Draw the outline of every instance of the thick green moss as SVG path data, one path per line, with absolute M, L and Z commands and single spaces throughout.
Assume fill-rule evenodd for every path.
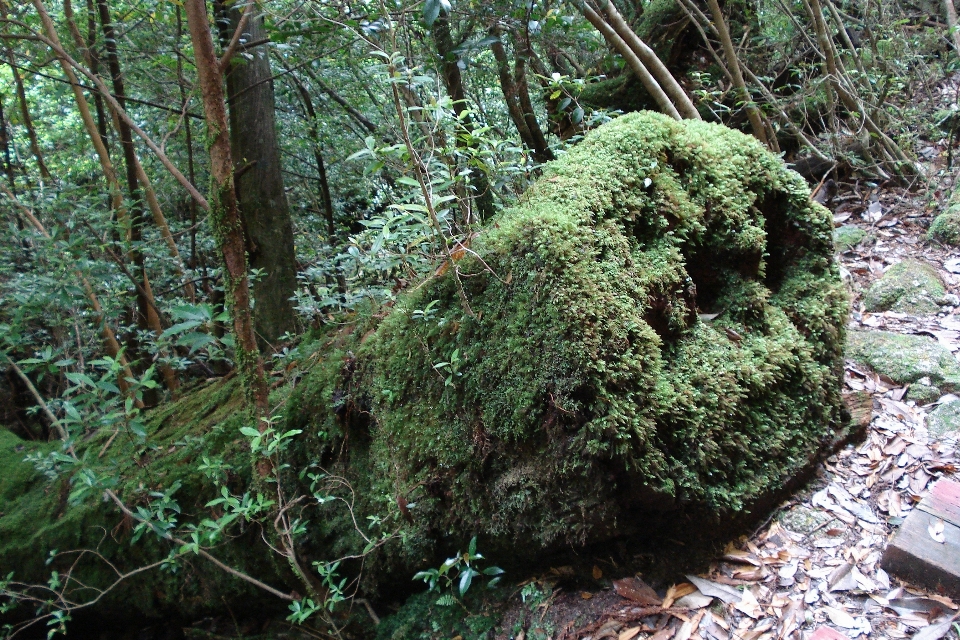
M 77 476 L 68 470 L 51 481 L 23 459 L 30 453 L 48 453 L 59 449 L 59 443 L 40 444 L 22 441 L 0 428 L 0 563 L 0 576 L 13 572 L 16 580 L 33 584 L 45 584 L 52 570 L 63 573 L 75 562 L 74 577 L 91 587 L 104 588 L 117 578 L 106 562 L 88 552 L 94 549 L 122 572 L 165 558 L 174 547 L 148 533 L 136 543 L 131 543 L 133 523 L 96 492 L 78 504 L 72 504 L 68 497 L 77 486 Z M 116 479 L 115 491 L 132 507 L 148 505 L 151 492 L 168 490 L 177 482 L 182 486 L 174 495 L 181 508 L 180 523 L 211 516 L 213 511 L 203 506 L 217 494 L 217 487 L 199 468 L 204 458 L 225 460 L 228 465 L 218 479 L 240 493 L 250 478 L 250 459 L 238 430 L 249 423 L 238 380 L 213 383 L 149 414 L 145 443 L 123 433 L 115 439 L 96 465 Z M 263 595 L 195 556 L 188 556 L 172 570 L 154 570 L 129 579 L 97 606 L 115 625 L 133 619 L 199 616 L 221 610 L 225 602 L 249 601 Z M 214 551 L 224 561 L 268 581 L 276 581 L 277 571 L 254 532 Z M 110 434 L 104 433 L 77 444 L 79 457 L 97 460 Z M 69 552 L 46 564 L 51 551 Z M 73 594 L 82 601 L 91 591 L 82 589 Z M 76 552 L 88 550 L 82 557 Z
M 834 230 L 834 241 L 838 251 L 845 251 L 851 249 L 860 243 L 867 237 L 867 233 L 862 229 L 854 225 L 845 225 Z
M 436 541 L 479 533 L 491 547 L 534 554 L 540 549 L 590 541 L 641 528 L 650 510 L 683 507 L 730 515 L 778 489 L 807 466 L 841 425 L 839 386 L 847 302 L 833 257 L 832 223 L 828 211 L 810 201 L 806 184 L 751 138 L 719 126 L 639 112 L 601 127 L 560 161 L 551 164 L 520 205 L 493 220 L 458 266 L 404 295 L 378 327 L 317 368 L 294 395 L 290 419 L 303 426 L 302 406 L 317 408 L 310 420 L 329 440 L 312 454 L 353 481 L 360 511 L 382 513 L 401 499 L 415 505 L 401 522 L 406 539 L 394 547 L 400 565 L 424 561 Z M 317 544 L 349 535 L 328 523 L 318 525 Z
M 923 386 L 936 387 L 938 391 L 955 391 L 960 389 L 960 367 L 951 352 L 932 338 L 918 335 L 906 335 L 880 331 L 850 331 L 846 347 L 846 355 L 853 360 L 867 365 L 879 373 L 887 376 L 901 384 L 917 383 L 925 379 Z
M 884 274 L 882 278 L 873 284 L 864 296 L 864 306 L 867 311 L 876 312 L 891 310 L 897 312 L 915 314 L 933 314 L 939 311 L 939 304 L 943 302 L 946 291 L 937 271 L 927 263 L 916 260 L 905 260 L 889 268 Z
M 947 245 L 960 246 L 960 210 L 954 207 L 934 219 L 929 229 L 928 235 L 931 240 L 935 240 Z

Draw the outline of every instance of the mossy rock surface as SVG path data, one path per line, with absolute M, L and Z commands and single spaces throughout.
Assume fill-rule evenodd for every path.
M 290 398 L 289 426 L 326 434 L 328 441 L 308 454 L 352 481 L 360 513 L 402 500 L 417 505 L 405 514 L 404 564 L 423 562 L 442 539 L 464 540 L 477 533 L 489 555 L 535 555 L 544 550 L 597 541 L 648 527 L 654 513 L 675 509 L 696 509 L 715 518 L 742 513 L 758 500 L 777 491 L 808 466 L 842 426 L 839 390 L 847 301 L 834 261 L 831 214 L 810 200 L 807 185 L 752 138 L 716 125 L 638 112 L 597 129 L 564 158 L 545 167 L 543 178 L 523 197 L 522 204 L 494 219 L 471 247 L 476 252 L 401 298 L 380 325 L 317 367 Z M 332 524 L 315 532 L 317 543 L 345 540 L 344 530 Z
M 927 263 L 916 260 L 904 260 L 888 269 L 879 280 L 872 285 L 864 296 L 864 306 L 867 311 L 874 312 L 892 311 L 902 313 L 919 315 L 934 314 L 938 311 L 946 293 L 944 285 L 935 269 Z
M 867 237 L 867 233 L 862 229 L 854 225 L 845 225 L 838 228 L 834 231 L 834 240 L 837 250 L 842 252 L 851 249 L 862 242 Z
M 929 431 L 936 436 L 941 436 L 951 432 L 956 432 L 960 431 L 960 400 L 956 399 L 940 405 L 927 416 L 927 426 Z
M 91 588 L 106 588 L 118 578 L 113 568 L 123 573 L 164 559 L 177 547 L 148 532 L 134 543 L 134 522 L 103 498 L 101 489 L 82 495 L 77 491 L 85 485 L 76 470 L 63 463 L 49 478 L 25 457 L 61 451 L 60 443 L 25 442 L 6 429 L 0 430 L 0 576 L 12 573 L 19 584 L 45 584 L 54 570 L 63 575 L 72 568 L 74 578 L 90 588 L 74 589 L 73 596 L 81 602 L 91 594 Z M 214 514 L 205 504 L 219 495 L 219 485 L 242 494 L 250 476 L 250 455 L 238 430 L 252 422 L 244 406 L 238 379 L 211 383 L 148 414 L 146 441 L 122 433 L 105 448 L 110 432 L 77 440 L 77 455 L 95 460 L 102 451 L 101 470 L 116 479 L 114 490 L 133 510 L 154 500 L 151 492 L 167 492 L 179 486 L 171 495 L 179 505 L 178 523 L 195 522 Z M 282 604 L 196 556 L 189 555 L 163 570 L 157 568 L 131 577 L 102 599 L 92 612 L 104 629 L 195 618 L 222 612 L 225 604 L 254 603 L 265 611 L 283 611 Z M 221 561 L 273 584 L 282 583 L 283 569 L 272 562 L 256 532 L 236 532 L 231 544 L 220 544 L 213 552 Z M 210 460 L 225 460 L 226 466 L 209 477 L 199 467 Z M 32 613 L 32 608 L 21 607 L 0 620 L 0 624 Z M 88 623 L 82 610 L 75 615 L 81 628 Z
M 926 386 L 933 386 L 947 392 L 960 389 L 960 366 L 950 351 L 931 338 L 925 336 L 909 335 L 878 331 L 852 331 L 848 333 L 847 348 L 847 357 L 868 366 L 878 373 L 885 375 L 902 384 L 915 383 L 925 378 Z
M 952 246 L 960 246 L 960 208 L 954 207 L 934 219 L 928 231 L 928 237 L 933 240 Z

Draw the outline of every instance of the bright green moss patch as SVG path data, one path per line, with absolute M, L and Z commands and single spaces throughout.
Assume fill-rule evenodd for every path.
M 878 331 L 853 331 L 848 334 L 846 353 L 848 358 L 867 365 L 879 373 L 887 376 L 899 383 L 915 383 L 925 378 L 929 379 L 926 386 L 934 386 L 944 391 L 954 391 L 960 388 L 960 367 L 950 351 L 931 338 L 917 335 L 907 335 Z
M 845 225 L 834 230 L 834 241 L 838 251 L 845 251 L 851 249 L 860 243 L 867 237 L 867 233 L 862 229 L 854 225 Z
M 806 184 L 751 138 L 719 126 L 641 113 L 625 116 L 597 130 L 561 160 L 546 166 L 543 178 L 524 196 L 522 204 L 493 220 L 472 247 L 480 257 L 466 256 L 452 269 L 405 294 L 378 327 L 319 365 L 292 396 L 289 418 L 295 426 L 311 425 L 328 440 L 311 455 L 353 482 L 360 513 L 393 513 L 408 538 L 379 559 L 404 566 L 425 562 L 436 545 L 480 534 L 484 550 L 533 555 L 542 549 L 599 540 L 643 527 L 644 513 L 676 507 L 735 515 L 798 475 L 841 428 L 839 385 L 847 303 L 833 258 L 832 221 L 826 210 L 810 201 Z M 348 529 L 324 523 L 315 543 L 351 536 Z M 394 506 L 400 498 L 415 505 L 401 518 Z
M 928 234 L 929 238 L 951 246 L 960 246 L 960 210 L 952 207 L 951 209 L 935 218 L 930 226 Z

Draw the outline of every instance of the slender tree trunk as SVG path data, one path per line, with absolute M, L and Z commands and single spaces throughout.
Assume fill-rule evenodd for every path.
M 267 46 L 262 44 L 248 49 L 240 48 L 245 56 L 233 55 L 225 69 L 230 121 L 230 140 L 235 169 L 240 173 L 236 179 L 239 207 L 248 243 L 250 266 L 263 274 L 253 285 L 255 327 L 263 347 L 275 344 L 283 335 L 296 329 L 296 316 L 291 299 L 295 294 L 297 285 L 293 222 L 288 207 L 281 170 L 280 151 L 276 131 L 274 90 Z M 248 9 L 243 35 L 247 42 L 264 42 L 268 36 L 258 6 Z M 222 6 L 217 10 L 229 18 L 230 34 L 234 34 L 243 18 L 245 3 L 238 3 L 228 10 Z
M 308 121 L 308 130 L 312 145 L 318 178 L 317 180 L 319 193 L 327 223 L 329 240 L 332 247 L 335 242 L 335 225 L 333 204 L 327 176 L 325 164 L 323 159 L 318 126 L 319 121 L 309 91 L 293 73 L 289 74 L 299 93 Z
M 88 53 L 87 63 L 93 75 L 99 75 L 99 56 L 95 47 L 97 36 L 97 18 L 94 6 L 95 0 L 87 0 L 87 32 L 86 49 Z M 98 126 L 104 144 L 109 150 L 108 129 L 107 120 L 102 97 L 95 91 L 93 97 Z
M 175 10 L 176 21 L 175 50 L 178 88 L 181 102 L 181 111 L 186 112 L 188 103 L 188 98 L 186 90 L 186 81 L 183 74 L 183 56 L 180 50 L 180 45 L 183 34 L 182 6 L 178 3 Z M 202 263 L 197 251 L 196 237 L 198 220 L 197 215 L 198 204 L 193 197 L 189 201 L 190 217 L 190 256 L 189 265 L 193 268 L 201 267 L 204 279 L 206 283 L 206 267 Z M 188 167 L 188 177 L 191 183 L 196 184 L 195 165 L 193 150 L 192 129 L 190 118 L 185 118 L 185 139 Z
M 603 36 L 609 45 L 617 51 L 623 57 L 631 71 L 635 74 L 663 112 L 678 120 L 682 119 L 679 111 L 658 82 L 653 76 L 635 52 L 628 45 L 625 41 L 603 18 L 582 0 L 578 7 L 586 18 Z
M 432 28 L 432 33 L 441 64 L 441 73 L 447 92 L 453 103 L 453 109 L 457 116 L 464 135 L 458 135 L 458 145 L 467 146 L 460 138 L 466 138 L 473 130 L 473 123 L 468 111 L 462 76 L 456 57 L 448 15 L 439 15 Z M 470 169 L 470 177 L 475 193 L 473 198 L 480 221 L 488 218 L 494 214 L 493 196 L 487 176 L 482 170 Z
M 523 144 L 529 149 L 534 150 L 534 141 L 526 121 L 518 99 L 516 83 L 510 73 L 508 56 L 501 40 L 501 31 L 496 25 L 489 30 L 491 35 L 498 39 L 491 43 L 491 50 L 495 59 L 502 92 L 505 100 L 509 115 L 517 130 Z
M 7 42 L 4 42 L 4 51 L 14 82 L 22 123 L 27 132 L 30 148 L 38 167 L 41 176 L 44 181 L 50 181 L 52 177 L 44 160 L 30 113 L 24 86 L 23 79 L 17 66 L 13 51 Z M 0 15 L 7 18 L 7 5 L 0 1 Z
M 245 244 L 234 183 L 234 172 L 222 72 L 217 58 L 204 0 L 184 0 L 184 6 L 193 45 L 207 125 L 211 181 L 209 203 L 212 227 L 223 259 L 225 287 L 228 308 L 233 316 L 237 362 L 250 400 L 258 416 L 266 416 L 269 410 L 268 389 L 258 346 L 251 313 Z M 258 420 L 258 428 L 265 429 L 265 424 Z
M 699 113 L 691 100 L 682 87 L 651 48 L 642 41 L 619 13 L 611 0 L 599 0 L 602 4 L 601 10 L 607 22 L 617 34 L 637 56 L 656 79 L 683 117 L 689 119 L 701 119 Z
M 522 114 L 531 136 L 534 147 L 535 157 L 539 162 L 546 162 L 555 158 L 547 142 L 538 120 L 529 95 L 526 68 L 527 58 L 533 53 L 528 41 L 522 48 L 519 43 L 515 41 L 515 59 L 514 80 L 517 90 L 517 95 Z
M 958 15 L 953 0 L 943 0 L 945 15 L 952 41 L 957 54 L 960 55 L 960 25 L 958 25 Z
M 766 136 L 766 132 L 760 112 L 750 95 L 742 74 L 739 59 L 736 53 L 724 16 L 717 0 L 707 0 L 718 33 L 723 47 L 732 81 L 743 101 L 755 137 L 766 146 L 770 146 Z

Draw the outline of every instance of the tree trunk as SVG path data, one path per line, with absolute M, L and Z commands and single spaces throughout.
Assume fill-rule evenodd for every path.
M 253 294 L 256 304 L 254 313 L 256 330 L 263 346 L 275 344 L 285 333 L 296 330 L 296 317 L 291 298 L 295 295 L 297 284 L 293 224 L 286 198 L 281 170 L 279 143 L 276 134 L 274 91 L 267 46 L 263 45 L 246 49 L 242 43 L 226 67 L 226 77 L 230 124 L 230 140 L 237 177 L 236 190 L 247 239 L 251 268 L 263 271 L 262 277 L 253 283 Z M 246 42 L 263 42 L 267 36 L 262 15 L 255 6 L 250 12 L 243 35 Z M 232 35 L 240 23 L 242 3 L 226 10 Z
M 626 22 L 610 0 L 601 0 L 602 4 L 601 11 L 609 25 L 638 57 L 670 98 L 678 111 L 684 118 L 693 119 L 701 119 L 699 113 L 691 100 L 677 80 L 673 76 L 657 55 L 633 30 Z
M 318 188 L 328 228 L 329 241 L 332 247 L 335 242 L 335 225 L 333 204 L 320 142 L 317 114 L 308 90 L 299 79 L 291 73 L 290 76 L 300 95 L 308 122 L 308 129 L 312 145 L 318 178 Z
M 745 107 L 755 137 L 769 148 L 769 144 L 760 112 L 750 95 L 741 72 L 740 63 L 731 39 L 729 31 L 721 9 L 717 0 L 707 0 L 721 41 L 732 81 L 744 102 Z
M 586 18 L 603 36 L 609 45 L 621 54 L 630 69 L 637 77 L 653 98 L 664 113 L 680 121 L 681 116 L 677 108 L 638 56 L 625 41 L 600 15 L 584 2 L 580 2 L 578 7 Z
M 433 26 L 432 33 L 441 64 L 441 73 L 447 92 L 453 103 L 453 109 L 465 134 L 473 131 L 473 123 L 468 111 L 462 76 L 454 48 L 448 15 L 440 15 Z M 476 204 L 476 211 L 480 220 L 486 219 L 494 214 L 493 198 L 487 176 L 482 170 L 470 169 L 470 179 L 475 192 L 473 199 Z M 458 145 L 465 146 L 461 139 L 466 136 L 458 135 Z
M 211 222 L 224 265 L 224 288 L 227 306 L 233 316 L 236 359 L 249 399 L 260 416 L 265 416 L 269 409 L 268 390 L 251 314 L 245 245 L 234 182 L 234 172 L 222 72 L 216 55 L 204 0 L 185 0 L 184 5 L 194 50 L 207 126 L 211 181 L 209 199 Z M 258 428 L 263 428 L 263 423 L 258 420 Z
M 509 115 L 516 128 L 524 146 L 532 150 L 534 149 L 534 141 L 521 109 L 517 93 L 517 87 L 510 73 L 508 59 L 504 45 L 500 39 L 502 33 L 497 25 L 490 29 L 490 35 L 499 38 L 491 44 L 491 50 L 495 59 L 502 92 L 504 97 Z
M 522 114 L 532 138 L 536 158 L 540 163 L 555 159 L 550 149 L 535 113 L 529 93 L 526 72 L 526 60 L 533 53 L 528 41 L 523 49 L 515 41 L 515 60 L 514 81 L 517 88 L 517 95 Z

